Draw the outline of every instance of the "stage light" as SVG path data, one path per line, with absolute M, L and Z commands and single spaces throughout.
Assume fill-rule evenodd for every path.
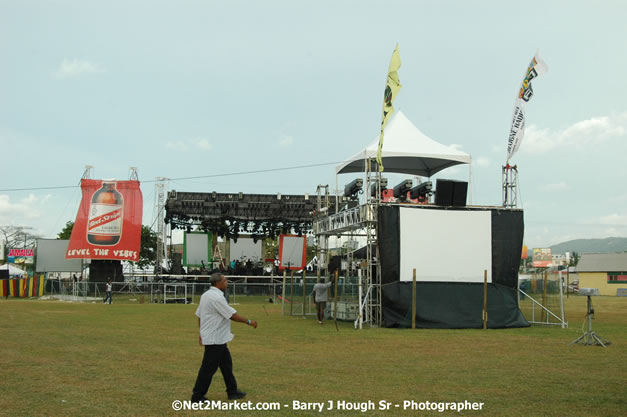
M 357 193 L 361 191 L 363 186 L 363 180 L 358 178 L 354 180 L 347 184 L 346 184 L 344 192 L 344 197 L 350 197 L 348 198 L 354 197 Z
M 421 197 L 425 197 L 429 195 L 433 194 L 432 187 L 432 182 L 430 181 L 426 181 L 428 182 L 421 183 L 410 189 L 410 198 L 412 199 L 416 199 Z
M 398 199 L 406 199 L 407 193 L 411 189 L 412 185 L 412 180 L 410 179 L 406 179 L 394 187 L 393 194 L 394 197 Z
M 381 178 L 380 181 L 380 190 L 381 192 L 385 190 L 387 188 L 388 182 L 387 178 Z M 377 183 L 375 182 L 371 185 L 370 189 L 370 193 L 371 197 L 376 197 Z

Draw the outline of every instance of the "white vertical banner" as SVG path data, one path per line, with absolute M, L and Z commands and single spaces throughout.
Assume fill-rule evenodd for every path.
M 538 76 L 547 72 L 549 67 L 546 64 L 540 57 L 537 51 L 529 65 L 522 82 L 516 99 L 508 141 L 507 162 L 508 162 L 520 146 L 524 135 L 525 119 L 524 103 L 529 101 L 533 95 L 533 91 L 531 81 Z
M 4 243 L 0 243 L 0 261 L 4 261 L 5 257 L 4 252 L 5 254 L 5 247 Z

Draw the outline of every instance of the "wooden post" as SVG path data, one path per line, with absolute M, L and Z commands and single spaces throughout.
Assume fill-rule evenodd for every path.
M 286 283 L 286 277 L 287 271 L 288 270 L 284 269 L 283 277 L 282 294 L 281 314 L 283 317 L 284 313 L 284 307 L 286 291 L 285 289 Z
M 483 329 L 487 329 L 487 318 L 488 320 L 487 313 L 487 270 L 484 270 L 484 289 L 483 310 Z
M 412 324 L 411 328 L 415 330 L 416 322 L 416 270 L 414 267 L 413 271 L 413 275 L 412 294 Z
M 290 272 L 290 280 L 291 284 L 290 295 L 290 315 L 291 317 L 293 313 L 294 289 L 294 272 L 292 269 Z
M 339 268 L 335 273 L 334 294 L 334 320 L 336 328 L 339 332 L 339 329 L 337 325 L 337 302 L 338 290 L 339 272 Z
M 302 314 L 304 319 L 306 315 L 305 313 L 306 297 L 306 268 L 304 268 L 303 271 L 303 314 Z
M 544 271 L 543 290 L 543 295 L 542 304 L 544 308 L 542 309 L 542 313 L 541 320 L 543 321 L 545 320 L 546 312 L 545 308 L 546 308 L 547 287 L 548 271 L 546 270 Z

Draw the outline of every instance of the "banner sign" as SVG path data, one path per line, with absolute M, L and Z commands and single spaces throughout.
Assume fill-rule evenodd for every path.
M 140 251 L 143 203 L 139 181 L 114 181 L 83 179 L 81 182 L 82 198 L 66 254 L 66 259 L 78 258 L 83 259 L 100 259 L 138 261 Z
M 534 248 L 533 251 L 533 264 L 532 262 L 533 267 L 549 267 L 552 263 L 552 248 Z
M 27 263 L 33 263 L 34 255 L 34 249 L 9 249 L 9 251 L 7 259 L 9 263 L 13 263 L 17 264 L 22 263 L 22 264 Z
M 533 95 L 533 90 L 531 84 L 531 80 L 548 71 L 548 67 L 544 61 L 540 58 L 538 52 L 532 59 L 521 85 L 515 104 L 508 142 L 507 159 L 507 163 L 518 149 L 524 135 L 525 119 L 524 103 L 529 101 Z
M 389 66 L 388 75 L 386 81 L 386 87 L 384 93 L 384 97 L 380 135 L 376 159 L 377 161 L 380 173 L 384 171 L 382 159 L 382 152 L 384 136 L 384 129 L 389 119 L 394 111 L 393 102 L 401 88 L 400 81 L 398 75 L 398 70 L 401 65 L 401 60 L 397 45 L 393 53 Z
M 34 250 L 32 249 L 10 249 L 9 251 L 9 255 L 7 256 L 14 257 L 33 257 L 34 255 Z

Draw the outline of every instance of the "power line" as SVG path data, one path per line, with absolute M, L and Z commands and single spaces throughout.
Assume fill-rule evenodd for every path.
M 292 170 L 340 164 L 340 162 L 327 162 L 325 163 L 313 164 L 297 166 L 277 168 L 255 170 L 230 173 L 212 174 L 208 175 L 173 178 L 168 178 L 169 180 L 176 181 L 180 181 L 196 179 L 221 177 L 254 174 L 273 172 Z M 4 189 L 0 189 L 0 192 L 34 191 L 41 190 L 66 189 L 79 187 L 81 185 L 75 185 L 71 186 L 60 186 L 40 187 L 26 188 Z M 148 180 L 140 182 L 144 183 L 153 183 L 159 180 Z

